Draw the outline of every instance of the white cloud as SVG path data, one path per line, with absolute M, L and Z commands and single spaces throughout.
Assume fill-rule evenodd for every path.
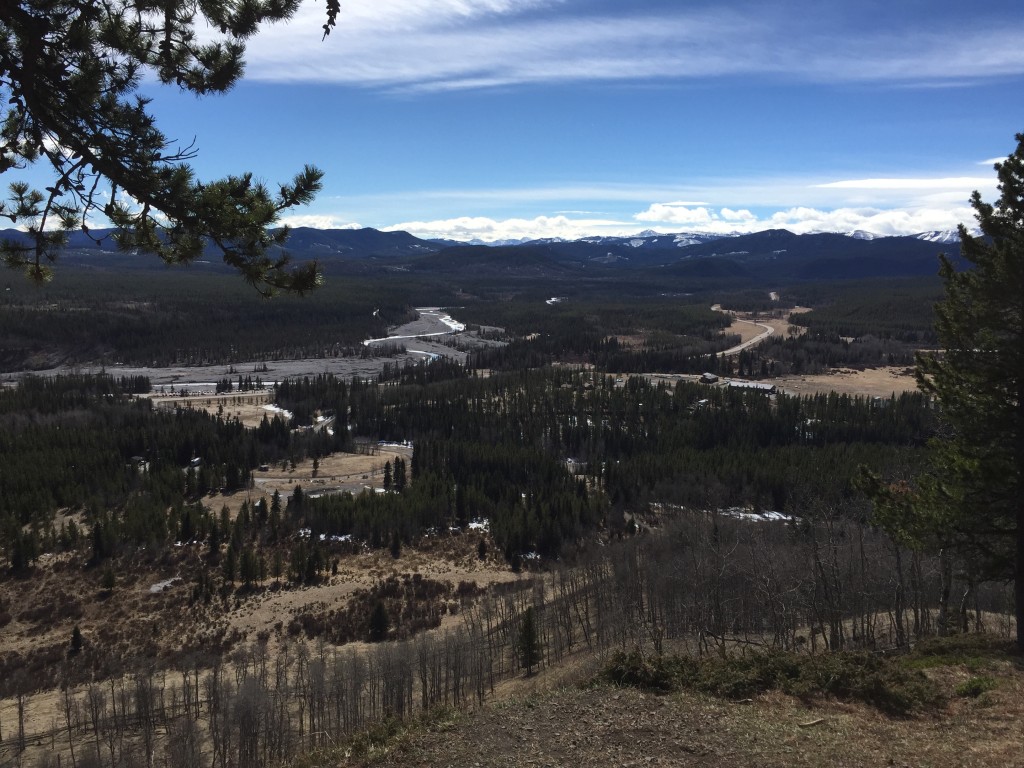
M 993 180 L 989 177 L 951 177 L 949 178 L 874 178 L 837 181 L 814 185 L 818 188 L 827 189 L 888 190 L 971 190 L 981 187 L 989 187 Z
M 748 210 L 744 209 L 740 210 L 733 210 L 729 208 L 723 208 L 718 212 L 722 218 L 728 221 L 739 222 L 752 221 L 756 220 L 756 216 Z
M 785 11 L 770 4 L 703 11 L 681 4 L 631 5 L 619 14 L 556 0 L 353 0 L 343 3 L 337 26 L 324 43 L 314 42 L 325 12 L 322 4 L 304 3 L 292 23 L 266 28 L 249 43 L 247 78 L 279 81 L 321 81 L 382 88 L 422 90 L 485 88 L 527 83 L 710 77 L 732 75 L 768 75 L 822 82 L 946 83 L 1024 73 L 1021 22 L 978 24 L 968 27 L 924 20 L 914 28 L 885 29 L 883 25 L 852 30 L 833 24 L 828 13 L 807 14 L 796 23 Z
M 384 230 L 403 230 L 420 237 L 489 242 L 508 240 L 551 238 L 576 239 L 591 236 L 634 236 L 641 228 L 663 233 L 673 233 L 682 231 L 727 234 L 782 228 L 801 234 L 813 232 L 848 232 L 862 231 L 884 236 L 913 235 L 929 231 L 955 229 L 958 224 L 974 222 L 972 209 L 967 206 L 956 208 L 919 208 L 885 209 L 847 207 L 832 209 L 797 206 L 766 213 L 760 217 L 747 210 L 716 209 L 710 208 L 689 209 L 673 204 L 654 204 L 634 217 L 634 222 L 609 219 L 575 218 L 562 215 L 499 219 L 487 217 L 461 217 L 428 221 L 410 221 L 388 226 Z
M 655 222 L 680 225 L 690 229 L 705 229 L 709 231 L 731 231 L 741 224 L 757 222 L 757 217 L 747 209 L 736 210 L 728 207 L 723 207 L 716 210 L 704 204 L 673 202 L 671 203 L 654 203 L 645 210 L 634 215 L 635 220 L 643 222 Z
M 464 241 L 479 240 L 485 242 L 509 240 L 552 238 L 575 239 L 594 235 L 625 236 L 636 232 L 636 225 L 605 219 L 577 219 L 562 215 L 554 216 L 540 216 L 530 219 L 521 218 L 495 219 L 487 217 L 462 217 L 431 221 L 410 221 L 383 228 L 387 231 L 401 230 L 425 238 L 444 238 Z
M 885 236 L 912 235 L 929 231 L 955 229 L 958 224 L 973 222 L 973 211 L 967 206 L 955 209 L 890 209 L 886 210 L 847 208 L 828 210 L 799 207 L 776 212 L 747 231 L 768 228 L 784 228 L 799 234 L 820 231 L 845 232 L 863 231 Z
M 823 231 L 849 232 L 861 230 L 881 235 L 904 235 L 955 228 L 959 223 L 974 224 L 974 214 L 968 203 L 973 189 L 980 189 L 984 199 L 992 199 L 996 180 L 955 172 L 939 172 L 930 175 L 907 173 L 884 173 L 848 180 L 834 175 L 815 178 L 785 177 L 689 179 L 685 184 L 599 183 L 531 187 L 468 189 L 430 189 L 362 196 L 337 197 L 322 201 L 329 209 L 372 226 L 407 230 L 421 236 L 485 241 L 556 237 L 571 239 L 593 235 L 632 236 L 644 228 L 664 232 L 698 231 L 724 234 L 783 227 L 798 232 Z
M 318 229 L 358 229 L 362 228 L 360 224 L 341 220 L 336 217 L 331 215 L 301 214 L 281 217 L 280 224 L 295 228 L 298 227 L 306 227 Z
M 634 218 L 640 221 L 648 221 L 677 224 L 688 226 L 698 226 L 707 225 L 719 218 L 717 214 L 712 213 L 706 206 L 692 207 L 679 203 L 654 203 L 646 210 L 635 215 Z

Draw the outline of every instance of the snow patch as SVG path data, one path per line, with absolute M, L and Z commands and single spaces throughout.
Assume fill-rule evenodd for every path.
M 161 593 L 175 585 L 175 584 L 183 581 L 182 577 L 177 576 L 152 584 L 149 588 L 149 594 L 157 594 Z
M 262 406 L 263 409 L 280 415 L 287 420 L 291 420 L 293 417 L 293 413 L 282 408 L 274 404 L 270 404 Z
M 756 512 L 747 508 L 739 507 L 733 507 L 719 510 L 720 514 L 731 518 L 753 522 L 790 522 L 795 519 L 791 516 L 777 511 L 768 511 Z

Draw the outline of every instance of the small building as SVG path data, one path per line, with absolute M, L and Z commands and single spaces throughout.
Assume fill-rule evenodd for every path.
M 704 372 L 700 378 L 700 382 L 706 384 L 713 384 L 718 383 L 719 377 L 715 374 L 708 372 Z

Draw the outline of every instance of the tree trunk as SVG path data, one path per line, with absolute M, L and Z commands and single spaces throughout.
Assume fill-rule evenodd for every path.
M 1024 652 L 1024 500 L 1018 496 L 1016 514 L 1016 542 L 1014 587 L 1015 591 L 1015 612 L 1017 649 Z M 1024 463 L 1024 449 L 1019 449 L 1017 459 L 1019 465 Z M 1024 468 L 1018 471 L 1018 478 L 1024 478 Z

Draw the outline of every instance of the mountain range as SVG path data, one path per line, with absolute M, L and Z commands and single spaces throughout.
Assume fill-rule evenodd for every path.
M 935 275 L 938 253 L 944 250 L 958 257 L 959 240 L 956 232 L 932 232 L 911 236 L 883 237 L 860 233 L 824 233 L 796 234 L 784 229 L 729 235 L 684 232 L 672 234 L 643 232 L 631 237 L 589 237 L 577 240 L 545 239 L 511 243 L 471 244 L 418 238 L 404 231 L 388 232 L 372 229 L 293 229 L 286 248 L 298 261 L 316 259 L 328 274 L 394 272 L 453 274 L 469 270 L 477 277 L 513 275 L 525 277 L 564 276 L 579 272 L 592 276 L 626 271 L 707 277 L 748 277 L 752 279 L 820 280 Z M 118 251 L 104 230 L 93 230 L 89 235 L 73 232 L 61 261 L 84 268 L 143 269 L 162 266 L 158 260 Z M 199 268 L 218 270 L 224 267 L 212 247 Z M 25 236 L 17 230 L 2 230 L 0 238 L 18 240 Z

